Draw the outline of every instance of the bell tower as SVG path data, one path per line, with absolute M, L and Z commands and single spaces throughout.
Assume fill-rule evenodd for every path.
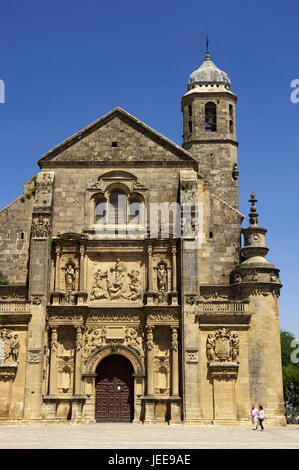
M 238 179 L 237 152 L 235 108 L 237 99 L 236 95 L 230 91 L 231 82 L 227 74 L 218 68 L 211 60 L 207 42 L 207 50 L 205 60 L 201 66 L 191 74 L 188 83 L 188 92 L 182 97 L 181 107 L 184 123 L 183 148 L 189 151 L 199 163 L 199 173 L 206 178 L 211 188 L 212 192 L 234 208 L 238 208 L 239 203 L 238 186 Z

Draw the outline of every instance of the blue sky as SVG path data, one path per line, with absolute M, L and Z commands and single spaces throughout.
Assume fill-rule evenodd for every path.
M 0 105 L 0 149 L 1 161 L 0 206 L 4 207 L 22 193 L 22 184 L 38 171 L 37 160 L 48 150 L 115 107 L 120 106 L 181 146 L 182 124 L 180 101 L 186 90 L 188 75 L 204 61 L 206 32 L 209 32 L 211 59 L 230 75 L 233 91 L 238 95 L 237 112 L 237 137 L 239 141 L 240 209 L 246 216 L 243 226 L 247 225 L 249 208 L 248 198 L 251 191 L 256 192 L 260 225 L 268 229 L 267 244 L 270 249 L 268 259 L 280 269 L 283 287 L 280 299 L 280 326 L 291 331 L 299 338 L 298 308 L 296 298 L 299 284 L 298 265 L 298 199 L 298 146 L 299 104 L 293 104 L 290 99 L 290 82 L 299 77 L 298 56 L 299 32 L 299 3 L 295 0 L 224 1 L 176 0 L 127 1 L 63 0 L 42 1 L 1 0 L 0 57 L 0 79 L 4 80 L 6 88 L 6 103 Z

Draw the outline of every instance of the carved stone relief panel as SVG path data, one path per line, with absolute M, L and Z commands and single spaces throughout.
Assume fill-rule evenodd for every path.
M 32 236 L 36 238 L 45 238 L 49 236 L 50 232 L 50 220 L 48 215 L 45 215 L 37 214 L 33 216 L 32 224 L 31 228 Z
M 125 346 L 129 346 L 132 348 L 142 357 L 144 356 L 143 347 L 143 336 L 141 330 L 137 327 L 133 327 L 129 325 L 120 325 L 110 324 L 103 326 L 94 326 L 86 328 L 84 336 L 84 352 L 85 364 L 87 361 L 89 356 L 98 349 L 102 348 L 104 346 L 109 345 L 120 344 Z
M 30 349 L 28 352 L 28 362 L 31 363 L 40 363 L 41 361 L 41 350 L 39 349 Z
M 142 260 L 137 258 L 136 254 L 126 254 L 119 258 L 111 259 L 111 255 L 105 254 L 97 256 L 92 256 L 89 261 L 88 278 L 88 282 L 89 300 L 92 302 L 111 303 L 141 302 L 143 298 L 144 287 L 144 265 Z
M 148 325 L 168 325 L 179 326 L 179 317 L 178 313 L 172 312 L 174 313 L 166 312 L 155 312 L 148 315 L 147 320 Z
M 19 339 L 19 335 L 13 331 L 7 328 L 0 329 L 0 364 L 7 364 L 9 363 L 18 364 L 20 345 Z
M 186 350 L 185 353 L 185 362 L 188 363 L 198 363 L 199 361 L 199 354 L 198 350 L 194 350 L 196 349 L 192 350 Z
M 138 324 L 140 320 L 140 315 L 138 314 L 116 313 L 112 313 L 94 314 L 90 313 L 92 314 L 88 314 L 86 322 L 87 325 L 91 324 L 104 323 L 114 323 L 116 322 L 124 324 L 129 323 L 134 324 Z

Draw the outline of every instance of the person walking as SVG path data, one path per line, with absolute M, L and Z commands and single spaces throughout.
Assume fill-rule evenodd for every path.
M 261 404 L 259 407 L 258 417 L 259 421 L 259 425 L 261 426 L 261 431 L 264 431 L 263 421 L 264 419 L 264 414 L 263 407 Z
M 256 430 L 257 428 L 257 421 L 259 412 L 257 408 L 256 409 L 255 404 L 252 404 L 252 406 L 249 412 L 249 415 L 251 418 L 253 426 L 253 430 Z

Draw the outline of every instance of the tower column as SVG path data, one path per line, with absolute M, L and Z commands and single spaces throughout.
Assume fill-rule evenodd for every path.
M 152 254 L 153 250 L 152 246 L 148 246 L 148 291 L 151 292 L 153 291 L 153 271 L 152 258 Z
M 82 346 L 82 328 L 77 326 L 76 331 L 76 340 L 75 361 L 75 394 L 81 394 L 81 366 Z
M 51 338 L 50 349 L 51 347 L 50 356 L 50 365 L 49 386 L 49 394 L 54 396 L 57 392 L 57 355 L 58 341 L 57 328 L 55 327 L 51 327 Z
M 179 372 L 178 351 L 178 332 L 177 328 L 173 327 L 171 328 L 172 332 L 172 345 L 171 343 L 172 351 L 172 395 L 174 396 L 178 396 L 179 394 Z
M 85 262 L 86 250 L 84 245 L 80 245 L 80 272 L 79 285 L 79 289 L 81 292 L 85 291 Z
M 153 333 L 154 327 L 152 326 L 146 326 L 147 334 L 146 348 L 147 352 L 147 392 L 145 404 L 145 422 L 148 423 L 155 422 L 156 419 L 155 414 L 155 401 L 150 399 L 152 398 L 154 393 L 154 343 L 153 339 L 154 339 Z
M 61 252 L 61 248 L 60 246 L 56 246 L 56 250 L 55 252 L 56 256 L 55 269 L 55 291 L 59 291 L 60 287 L 60 266 Z

